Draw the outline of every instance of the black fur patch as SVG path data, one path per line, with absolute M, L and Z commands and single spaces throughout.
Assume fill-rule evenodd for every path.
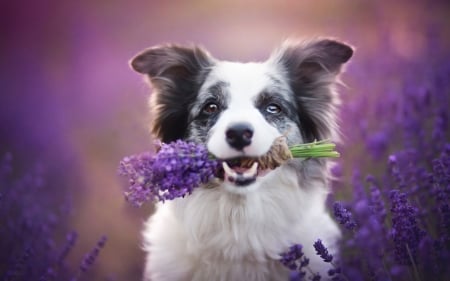
M 151 98 L 152 130 L 156 137 L 160 139 L 164 142 L 169 142 L 186 137 L 188 124 L 189 110 L 192 106 L 192 102 L 196 100 L 199 90 L 211 68 L 214 63 L 210 56 L 204 51 L 197 47 L 191 48 L 174 45 L 168 45 L 148 49 L 135 57 L 131 62 L 131 66 L 137 71 L 148 75 L 154 88 L 154 91 Z
M 206 89 L 202 95 L 198 96 L 197 100 L 195 101 L 196 105 L 195 107 L 191 109 L 190 117 L 189 119 L 187 139 L 194 141 L 201 142 L 205 143 L 211 128 L 213 127 L 219 118 L 222 112 L 227 109 L 227 105 L 229 98 L 227 90 L 228 84 L 222 81 L 218 81 Z M 202 109 L 209 103 L 215 103 L 218 107 L 218 112 L 214 114 L 203 114 Z
M 304 139 L 308 142 L 329 138 L 331 137 L 336 129 L 336 124 L 335 109 L 338 99 L 333 88 L 336 81 L 336 77 L 340 72 L 342 64 L 348 61 L 353 53 L 352 48 L 342 43 L 333 40 L 325 39 L 298 44 L 288 45 L 281 49 L 279 57 L 279 61 L 287 71 L 292 90 L 295 97 L 300 125 Z

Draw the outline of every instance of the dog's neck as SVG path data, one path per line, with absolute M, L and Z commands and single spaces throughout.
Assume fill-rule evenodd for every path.
M 326 190 L 322 182 L 313 180 L 304 182 L 308 187 L 298 185 L 297 177 L 293 176 L 294 170 L 283 166 L 265 177 L 268 177 L 256 183 L 260 185 L 254 191 L 243 194 L 237 194 L 229 192 L 222 186 L 196 189 L 190 196 L 173 202 L 178 217 L 184 228 L 191 250 L 196 252 L 205 250 L 205 258 L 216 259 L 250 259 L 263 256 L 274 258 L 278 257 L 280 248 L 285 248 L 297 241 L 299 229 L 303 226 L 298 222 L 304 221 L 306 217 L 313 216 L 312 212 L 323 212 L 323 207 L 326 196 Z M 317 189 L 324 191 L 319 193 Z

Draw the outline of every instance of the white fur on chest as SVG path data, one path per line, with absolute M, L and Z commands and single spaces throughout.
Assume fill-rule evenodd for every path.
M 292 244 L 299 243 L 304 245 L 304 252 L 311 260 L 311 266 L 314 271 L 324 272 L 323 263 L 316 257 L 312 245 L 315 240 L 322 239 L 326 245 L 332 245 L 339 236 L 339 230 L 324 209 L 326 190 L 321 182 L 309 182 L 309 187 L 299 188 L 295 172 L 286 167 L 278 169 L 266 176 L 256 191 L 242 195 L 230 193 L 222 185 L 210 189 L 198 188 L 192 195 L 159 205 L 157 211 L 149 220 L 144 231 L 144 248 L 149 252 L 145 277 L 149 280 L 155 281 L 164 280 L 288 280 L 288 271 L 278 262 L 279 254 L 287 250 Z

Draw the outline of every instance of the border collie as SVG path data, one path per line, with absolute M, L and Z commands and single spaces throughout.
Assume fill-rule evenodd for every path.
M 336 111 L 339 100 L 335 89 L 343 66 L 352 56 L 353 48 L 333 39 L 320 38 L 307 41 L 287 41 L 264 62 L 239 63 L 215 59 L 206 51 L 196 46 L 163 45 L 146 49 L 131 60 L 132 68 L 148 77 L 153 90 L 150 100 L 153 135 L 165 143 L 180 139 L 204 143 L 212 154 L 221 159 L 238 159 L 265 155 L 277 137 L 284 136 L 289 145 L 326 139 L 337 141 L 338 136 Z M 332 254 L 336 254 L 340 231 L 327 212 L 325 203 L 328 192 L 329 164 L 325 159 L 294 159 L 273 170 L 262 170 L 255 164 L 249 169 L 224 162 L 224 177 L 198 188 L 189 196 L 158 204 L 156 212 L 144 226 L 144 248 L 148 253 L 144 276 L 144 280 L 158 281 L 187 280 L 209 281 L 226 280 L 240 281 L 269 280 L 289 280 L 289 270 L 279 262 L 280 254 L 294 244 L 302 244 L 304 253 L 310 260 L 310 270 L 326 275 L 328 268 L 314 252 L 313 242 L 320 238 Z

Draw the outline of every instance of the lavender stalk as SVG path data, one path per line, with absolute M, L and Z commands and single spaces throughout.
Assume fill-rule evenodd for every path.
M 300 144 L 292 146 L 289 148 L 294 158 L 324 158 L 322 157 L 331 158 L 336 158 L 340 157 L 339 152 L 335 151 L 336 145 L 328 140 L 324 140 L 320 141 L 315 141 L 311 143 Z

